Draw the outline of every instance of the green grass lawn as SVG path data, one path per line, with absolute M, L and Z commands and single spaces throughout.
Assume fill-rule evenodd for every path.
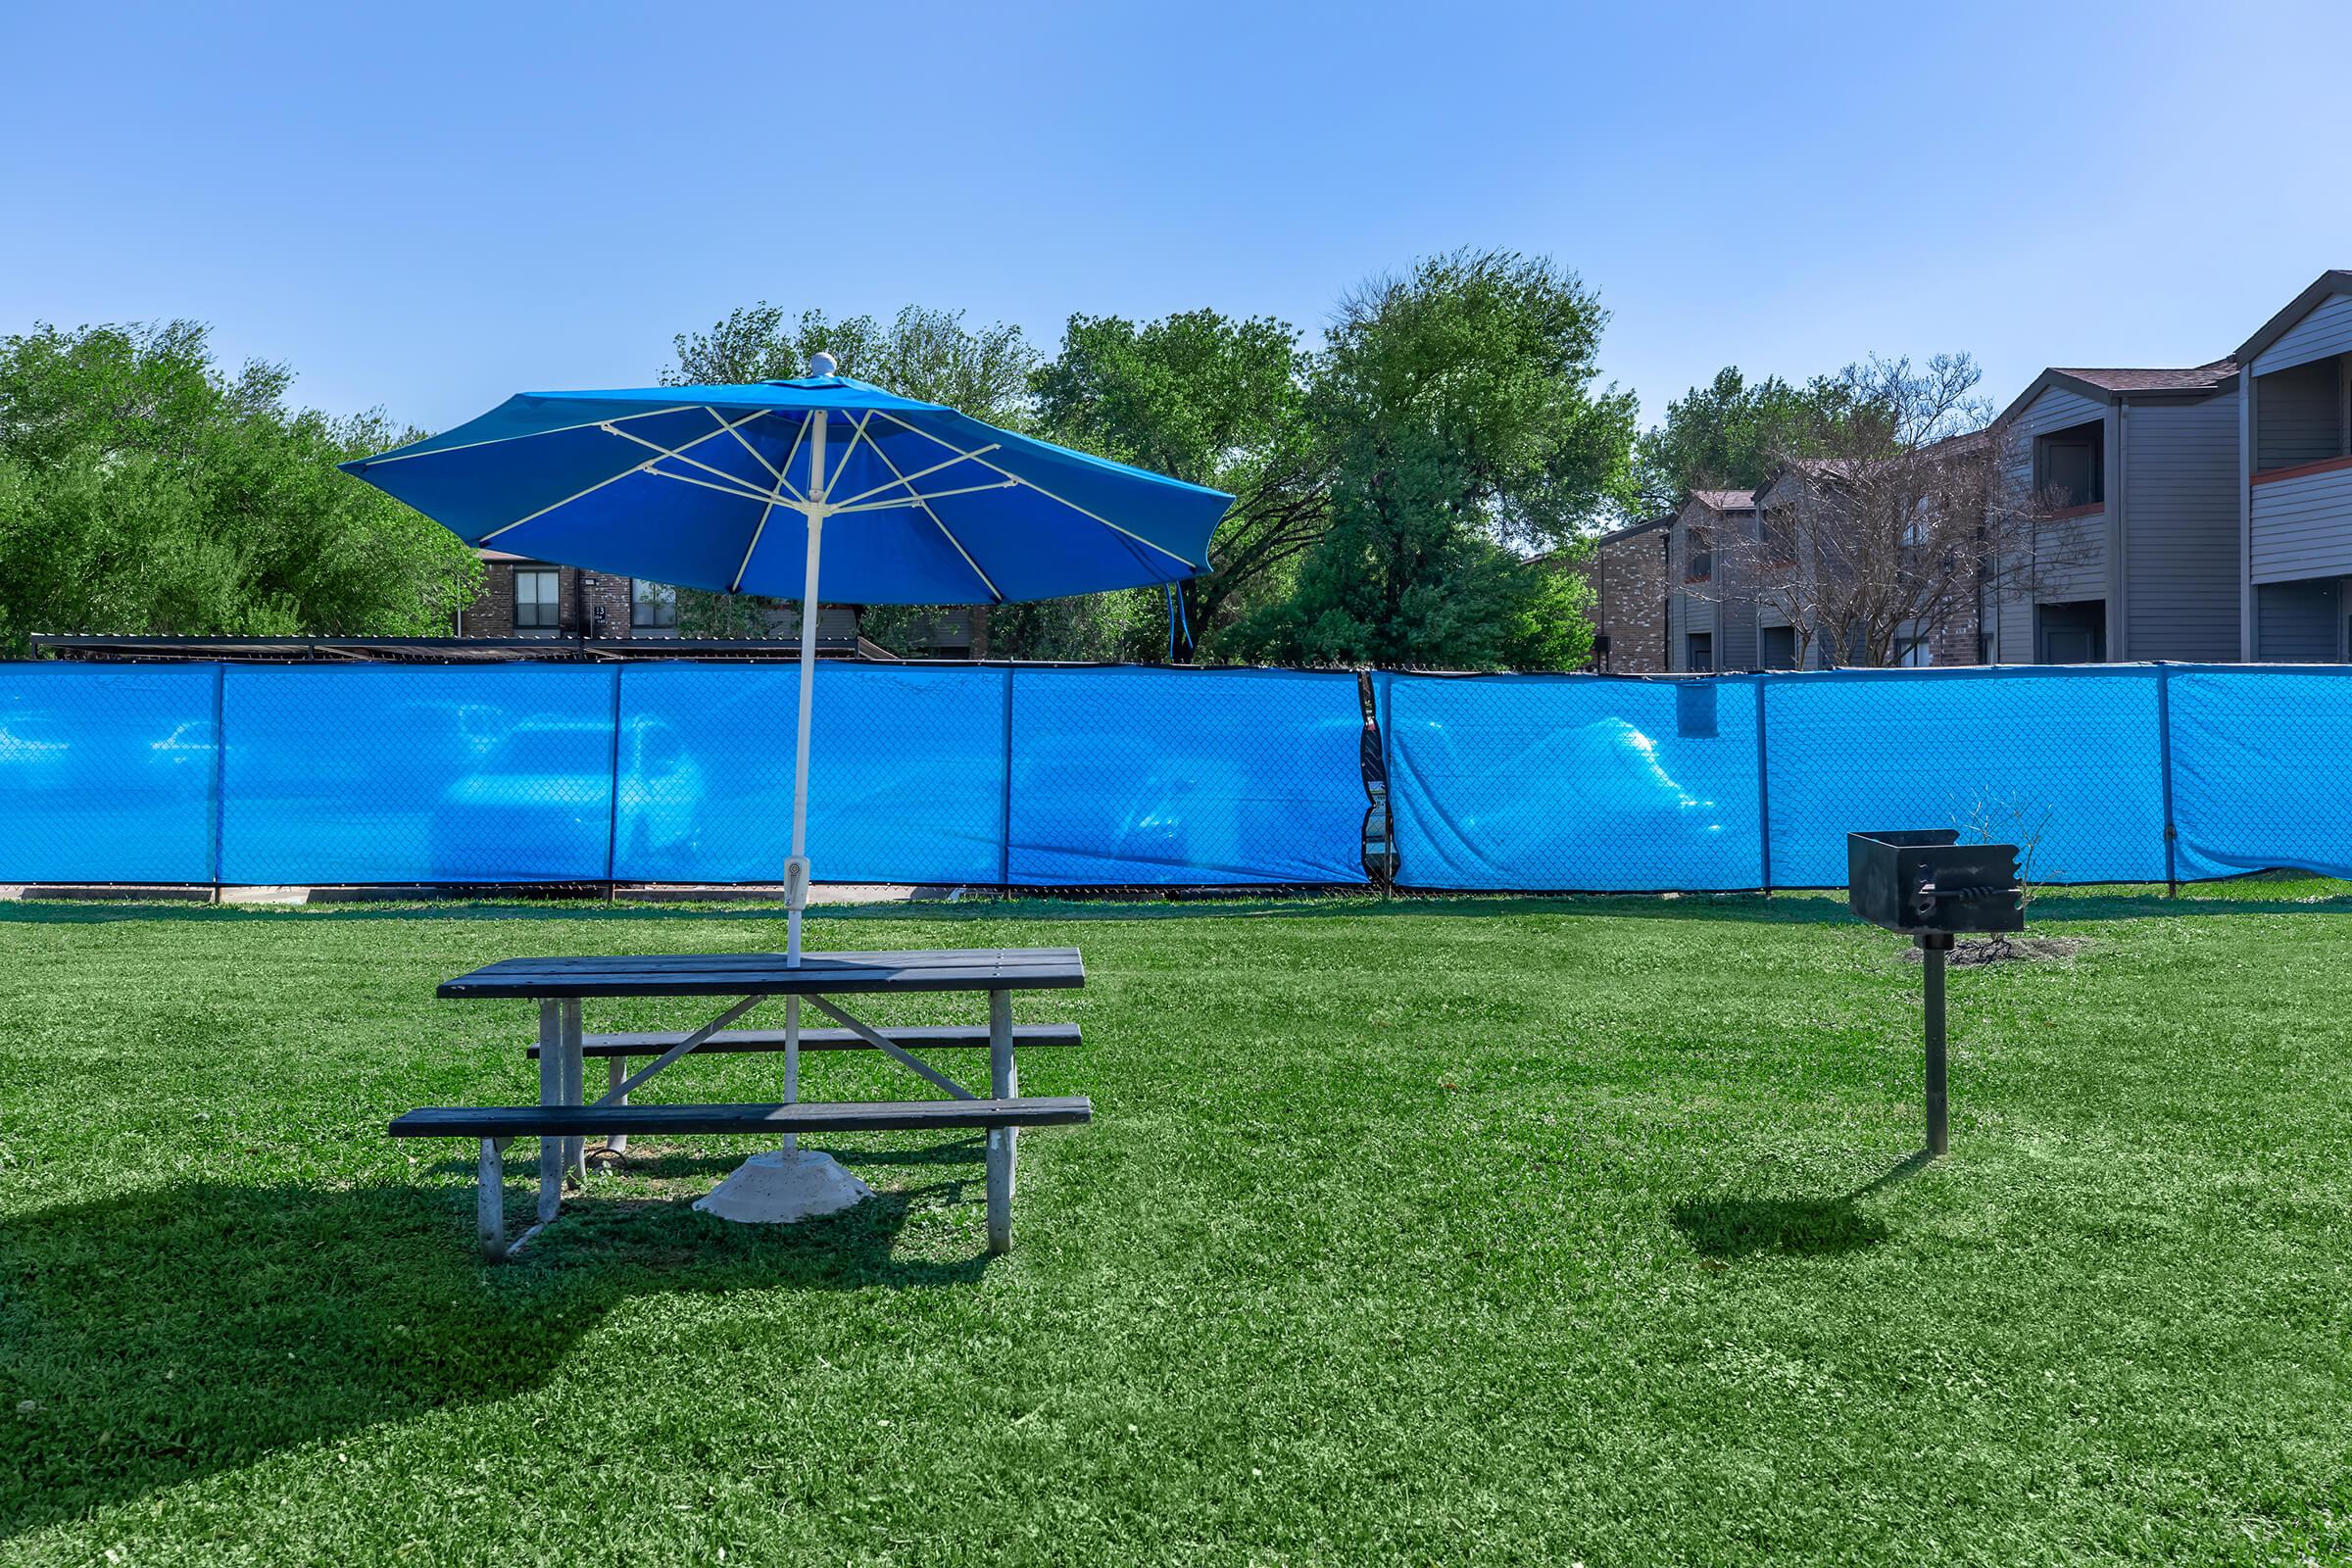
M 1088 1045 L 1024 1057 L 1025 1090 L 1092 1095 L 1097 1121 L 1024 1137 L 1014 1252 L 987 1258 L 979 1145 L 874 1136 L 828 1143 L 883 1196 L 843 1217 L 780 1231 L 726 1226 L 685 1206 L 756 1146 L 718 1139 L 637 1149 L 509 1267 L 483 1269 L 471 1247 L 471 1145 L 394 1144 L 383 1124 L 412 1105 L 529 1101 L 528 1004 L 435 1002 L 436 981 L 503 955 L 763 949 L 782 941 L 773 912 L 480 906 L 285 911 L 0 905 L 0 1562 L 1164 1563 L 2341 1562 L 2352 1559 L 2352 900 L 2340 884 L 2250 883 L 2173 903 L 2132 893 L 2047 898 L 2036 929 L 2088 940 L 2071 959 L 1954 973 L 1952 1156 L 1907 1174 L 1920 1132 L 1918 970 L 1828 898 L 899 907 L 814 921 L 815 947 L 1079 944 L 1090 987 L 1021 1001 L 1020 1017 L 1078 1017 Z M 778 1059 L 686 1061 L 645 1099 L 774 1098 Z M 880 1063 L 826 1054 L 807 1069 L 812 1099 L 913 1093 Z M 697 1022 L 692 1004 L 590 1007 L 591 1029 Z M 531 1156 L 516 1146 L 509 1212 L 522 1220 Z

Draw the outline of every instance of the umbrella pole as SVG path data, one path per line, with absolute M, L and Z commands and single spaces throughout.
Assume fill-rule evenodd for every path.
M 791 855 L 787 864 L 788 931 L 787 967 L 801 966 L 803 918 L 810 882 L 807 847 L 807 818 L 821 541 L 825 503 L 827 414 L 817 410 L 810 432 L 810 476 L 807 509 L 807 552 L 800 616 L 799 683 L 797 708 Z M 802 1001 L 796 996 L 787 999 L 784 1101 L 798 1103 Z M 797 1151 L 797 1135 L 786 1135 L 784 1150 Z

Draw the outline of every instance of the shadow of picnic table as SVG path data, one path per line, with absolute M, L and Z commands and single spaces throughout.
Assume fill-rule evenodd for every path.
M 898 1256 L 894 1245 L 911 1207 L 935 1189 L 891 1191 L 843 1214 L 791 1227 L 740 1227 L 690 1212 L 683 1203 L 590 1200 L 578 1224 L 551 1229 L 516 1265 L 485 1270 L 470 1248 L 470 1194 L 400 1184 L 338 1190 L 198 1182 L 43 1210 L 0 1221 L 0 1540 L 298 1446 L 448 1406 L 500 1399 L 540 1386 L 610 1307 L 650 1293 L 953 1288 L 979 1280 L 987 1257 L 935 1261 Z

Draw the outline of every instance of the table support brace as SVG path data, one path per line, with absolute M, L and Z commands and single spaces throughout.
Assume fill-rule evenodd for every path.
M 805 999 L 826 1015 L 858 1036 L 863 1041 L 904 1067 L 946 1091 L 955 1099 L 973 1100 L 979 1097 L 913 1055 L 870 1026 L 851 1015 L 824 997 L 811 995 Z
M 623 1102 L 628 1094 L 680 1057 L 707 1042 L 711 1036 L 766 1000 L 766 995 L 762 994 L 745 998 L 666 1050 L 648 1066 L 612 1087 L 595 1104 L 600 1107 Z

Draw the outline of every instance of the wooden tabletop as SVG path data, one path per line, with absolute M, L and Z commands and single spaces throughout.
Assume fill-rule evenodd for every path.
M 436 995 L 443 998 L 568 998 L 598 996 L 780 995 L 1072 989 L 1085 985 L 1084 965 L 1076 948 L 805 953 L 800 967 L 788 967 L 782 953 L 507 958 L 440 984 Z

